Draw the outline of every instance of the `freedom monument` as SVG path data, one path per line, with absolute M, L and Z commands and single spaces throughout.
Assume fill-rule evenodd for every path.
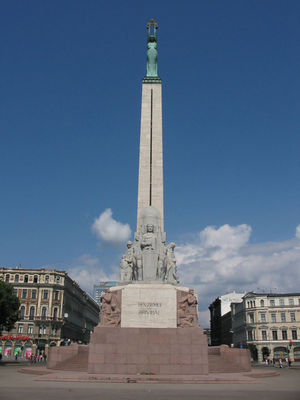
M 102 374 L 178 376 L 184 381 L 184 377 L 206 375 L 213 372 L 250 371 L 250 359 L 248 351 L 244 349 L 230 349 L 226 346 L 208 349 L 207 340 L 198 322 L 197 298 L 192 289 L 179 285 L 174 251 L 175 243 L 166 243 L 166 234 L 164 230 L 162 121 L 162 82 L 158 75 L 157 58 L 157 23 L 152 19 L 147 25 L 147 71 L 142 83 L 142 94 L 137 212 L 137 226 L 133 241 L 127 242 L 127 249 L 120 262 L 120 280 L 119 285 L 106 290 L 101 299 L 100 324 L 94 329 L 89 346 L 72 345 L 68 348 L 52 348 L 48 360 L 48 368 L 59 369 L 74 369 L 74 365 L 90 374 Z

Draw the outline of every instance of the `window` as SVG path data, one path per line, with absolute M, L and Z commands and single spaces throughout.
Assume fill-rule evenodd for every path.
M 262 335 L 262 340 L 266 341 L 267 339 L 267 332 L 264 330 L 261 331 Z
M 59 292 L 58 291 L 54 291 L 54 300 L 59 300 Z
M 274 323 L 276 322 L 276 314 L 275 313 L 271 313 L 271 322 Z
M 57 328 L 58 327 L 54 326 L 52 328 L 52 335 L 55 336 L 57 335 Z
M 17 274 L 16 273 L 14 281 L 17 282 L 19 282 L 19 275 Z
M 18 333 L 23 333 L 23 324 L 19 324 L 18 327 Z
M 56 320 L 57 318 L 58 309 L 56 308 L 54 308 L 53 313 L 53 319 Z
M 298 300 L 298 304 L 300 305 L 300 297 Z
M 248 331 L 248 340 L 251 341 L 253 340 L 253 336 L 252 331 Z
M 32 290 L 31 294 L 31 298 L 33 299 L 37 299 L 36 298 L 37 291 L 36 290 Z
M 282 340 L 287 340 L 287 331 L 286 330 L 282 330 Z
M 56 283 L 59 283 L 60 281 L 60 276 L 56 276 Z
M 25 275 L 24 278 L 24 282 L 27 283 L 28 281 L 28 275 Z
M 31 306 L 30 308 L 29 319 L 32 320 L 34 319 L 35 310 L 34 306 Z
M 48 299 L 48 290 L 44 290 L 43 295 L 43 299 L 46 300 Z
M 264 307 L 264 300 L 260 300 L 260 306 L 263 307 Z
M 253 302 L 251 300 L 250 302 L 250 308 L 254 307 L 253 306 Z
M 270 306 L 273 307 L 275 306 L 275 300 L 270 300 Z
M 49 281 L 49 275 L 46 275 L 45 278 L 45 283 L 47 283 L 48 285 Z
M 280 298 L 279 302 L 280 304 L 280 306 L 284 306 L 284 298 Z
M 25 313 L 25 306 L 21 306 L 20 311 L 20 319 L 24 319 Z
M 255 302 L 254 300 L 253 303 L 253 307 L 256 307 Z
M 294 303 L 294 299 L 289 299 L 289 305 L 292 305 L 293 307 Z
M 296 320 L 295 312 L 291 312 L 290 314 L 290 318 L 291 322 L 295 322 Z
M 46 334 L 46 326 L 41 325 L 40 327 L 39 325 L 39 334 L 41 335 L 42 334 Z
M 254 314 L 253 313 L 249 313 L 249 321 L 250 323 L 254 323 Z
M 10 275 L 8 274 L 6 274 L 5 278 L 5 282 L 9 282 L 10 278 Z
M 33 281 L 34 283 L 38 283 L 38 275 L 34 275 L 34 280 Z
M 44 307 L 42 309 L 42 320 L 45 320 L 46 319 L 46 315 L 47 309 L 48 308 Z
M 281 322 L 286 322 L 286 316 L 284 312 L 282 312 L 280 313 L 281 317 Z
M 28 334 L 33 334 L 33 325 L 28 325 Z
M 22 299 L 26 299 L 27 297 L 27 289 L 23 289 L 22 292 Z
M 247 301 L 247 308 L 250 308 L 250 303 L 251 302 Z
M 294 329 L 292 331 L 292 338 L 293 340 L 297 340 L 297 331 L 298 330 Z
M 266 314 L 265 313 L 261 313 L 260 316 L 260 321 L 265 323 L 266 321 Z
M 274 340 L 278 340 L 278 338 L 277 331 L 273 330 L 272 333 L 272 339 Z
M 13 295 L 17 297 L 18 297 L 18 290 L 17 289 L 13 289 Z

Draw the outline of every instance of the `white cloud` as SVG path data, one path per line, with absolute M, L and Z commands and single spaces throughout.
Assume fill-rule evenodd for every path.
M 299 239 L 300 239 L 300 223 L 296 228 L 296 238 Z
M 110 273 L 105 272 L 98 258 L 92 256 L 87 253 L 79 258 L 74 262 L 73 266 L 69 267 L 67 271 L 70 277 L 78 283 L 81 288 L 91 295 L 92 295 L 93 285 L 97 284 L 101 281 L 112 281 L 119 280 L 119 266 L 112 267 Z
M 180 280 L 182 284 L 194 288 L 198 295 L 200 314 L 200 323 L 205 327 L 209 326 L 209 315 L 206 310 L 209 304 L 217 297 L 234 290 L 239 292 L 276 290 L 278 292 L 299 292 L 300 272 L 300 225 L 297 226 L 295 238 L 282 242 L 269 242 L 257 244 L 250 244 L 251 227 L 244 224 L 236 226 L 224 225 L 218 228 L 209 226 L 195 236 L 195 241 L 179 245 L 176 249 L 176 255 Z
M 129 224 L 123 224 L 119 222 L 112 218 L 112 210 L 109 208 L 102 212 L 99 217 L 95 219 L 91 229 L 94 234 L 100 239 L 108 243 L 115 244 L 122 244 L 126 242 L 130 238 L 131 234 L 131 230 Z

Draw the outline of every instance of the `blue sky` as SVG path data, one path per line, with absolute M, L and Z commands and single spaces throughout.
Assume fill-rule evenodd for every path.
M 114 240 L 96 235 L 92 229 L 93 221 L 110 208 L 113 215 L 106 220 L 107 224 L 116 221 L 135 230 L 136 214 L 141 85 L 146 66 L 146 24 L 151 17 L 159 22 L 159 73 L 163 82 L 163 119 L 165 178 L 165 224 L 168 240 L 177 242 L 179 273 L 182 283 L 196 287 L 200 297 L 204 285 L 210 288 L 199 302 L 203 313 L 210 301 L 229 290 L 255 290 L 258 284 L 266 289 L 278 287 L 280 291 L 296 290 L 295 281 L 300 263 L 299 245 L 300 231 L 299 201 L 300 93 L 300 43 L 299 39 L 300 1 L 255 0 L 249 1 L 121 1 L 11 1 L 2 3 L 0 22 L 1 49 L 0 100 L 0 166 L 1 178 L 0 241 L 0 265 L 11 268 L 19 264 L 25 267 L 53 266 L 67 270 L 87 291 L 96 279 L 116 277 L 120 257 L 125 248 L 125 237 Z M 256 257 L 257 273 L 246 279 L 248 269 L 255 270 L 248 257 Z M 204 278 L 207 268 L 213 269 L 218 276 Z M 279 253 L 283 256 L 278 266 L 273 258 Z M 260 282 L 260 274 L 268 264 L 264 279 Z M 223 258 L 220 266 L 220 248 Z

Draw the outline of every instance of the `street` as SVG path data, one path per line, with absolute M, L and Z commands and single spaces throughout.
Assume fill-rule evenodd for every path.
M 138 384 L 132 383 L 124 384 L 120 384 L 89 382 L 51 382 L 35 381 L 36 376 L 27 374 L 19 373 L 20 365 L 13 363 L 0 363 L 0 384 L 1 388 L 0 395 L 0 400 L 18 400 L 22 398 L 34 400 L 70 400 L 80 399 L 91 400 L 95 399 L 108 400 L 116 399 L 121 400 L 129 399 L 156 400 L 165 400 L 170 399 L 174 400 L 213 399 L 249 400 L 255 398 L 262 400 L 300 400 L 300 368 L 290 368 L 278 369 L 280 376 L 264 378 L 259 378 L 259 383 L 251 384 Z M 257 370 L 268 367 L 261 366 L 254 369 Z

